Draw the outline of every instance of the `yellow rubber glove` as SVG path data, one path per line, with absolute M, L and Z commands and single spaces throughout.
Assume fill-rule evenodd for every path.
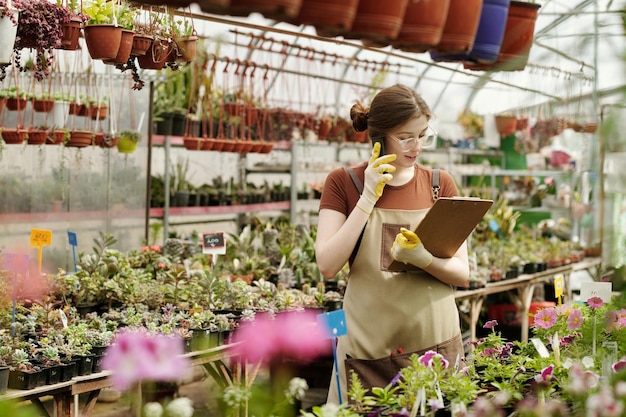
M 382 194 L 386 183 L 393 178 L 392 173 L 397 169 L 389 163 L 393 161 L 398 157 L 394 154 L 384 155 L 379 157 L 380 151 L 380 143 L 376 142 L 373 147 L 371 157 L 367 166 L 364 177 L 364 188 L 360 198 L 357 203 L 357 207 L 368 214 L 372 212 L 374 206 Z
M 432 263 L 433 255 L 425 248 L 417 234 L 405 228 L 401 228 L 401 232 L 397 234 L 391 249 L 391 253 L 394 260 L 413 265 L 423 269 L 427 267 Z

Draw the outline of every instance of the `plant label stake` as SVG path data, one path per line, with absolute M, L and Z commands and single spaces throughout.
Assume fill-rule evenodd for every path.
M 336 341 L 339 336 L 347 335 L 347 328 L 346 326 L 345 311 L 342 309 L 334 311 L 328 312 L 317 315 L 318 323 L 325 326 L 328 330 L 328 334 L 331 336 L 336 380 L 339 400 L 341 406 L 342 400 L 339 372 L 338 366 Z
M 216 264 L 217 260 L 217 254 L 226 254 L 226 249 L 224 236 L 224 232 L 215 232 L 209 233 L 202 234 L 202 254 L 212 254 L 212 268 Z
M 554 284 L 554 294 L 557 301 L 558 305 L 561 305 L 562 303 L 564 281 L 563 274 L 559 274 L 555 276 L 553 286 Z
M 6 266 L 7 270 L 12 272 L 13 278 L 12 310 L 12 319 L 11 334 L 15 336 L 15 322 L 16 310 L 17 288 L 17 275 L 21 273 L 23 276 L 28 272 L 29 258 L 28 254 L 7 253 L 5 259 Z
M 43 246 L 50 245 L 52 241 L 52 231 L 44 229 L 32 229 L 30 237 L 30 248 L 37 248 L 38 254 L 38 274 L 41 275 L 42 273 L 42 250 Z
M 74 271 L 77 272 L 77 261 L 76 254 L 77 240 L 77 236 L 75 232 L 67 231 L 68 237 L 68 241 L 71 246 L 72 246 L 72 250 L 74 265 Z
M 497 234 L 500 239 L 505 240 L 506 240 L 499 226 L 499 225 L 495 219 L 493 219 L 489 221 L 489 228 Z

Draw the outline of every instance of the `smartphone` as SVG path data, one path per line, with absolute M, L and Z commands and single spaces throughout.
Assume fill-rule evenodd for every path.
M 377 142 L 380 143 L 380 150 L 379 157 L 385 155 L 384 142 L 385 138 L 383 137 L 379 137 L 377 138 L 373 138 L 372 141 L 372 145 Z

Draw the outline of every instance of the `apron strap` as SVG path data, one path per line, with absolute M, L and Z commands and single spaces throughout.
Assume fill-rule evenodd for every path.
M 362 194 L 364 185 L 362 181 L 361 181 L 352 167 L 348 167 L 346 168 L 355 186 L 359 193 L 359 195 Z M 365 227 L 364 226 L 357 241 L 355 246 L 349 259 L 349 264 L 352 264 L 356 256 L 361 243 Z

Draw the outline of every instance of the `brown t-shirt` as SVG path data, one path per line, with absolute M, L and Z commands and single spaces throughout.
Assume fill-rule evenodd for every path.
M 412 210 L 429 208 L 433 204 L 432 193 L 432 177 L 433 169 L 416 164 L 416 174 L 410 182 L 400 186 L 386 185 L 383 193 L 375 206 L 380 208 Z M 319 208 L 324 209 L 329 209 L 344 213 L 347 217 L 354 208 L 360 196 L 346 168 L 342 167 L 331 171 L 325 180 Z M 447 171 L 440 170 L 440 197 L 450 197 L 459 195 L 454 179 Z M 362 163 L 352 168 L 363 183 L 364 173 L 367 163 Z

